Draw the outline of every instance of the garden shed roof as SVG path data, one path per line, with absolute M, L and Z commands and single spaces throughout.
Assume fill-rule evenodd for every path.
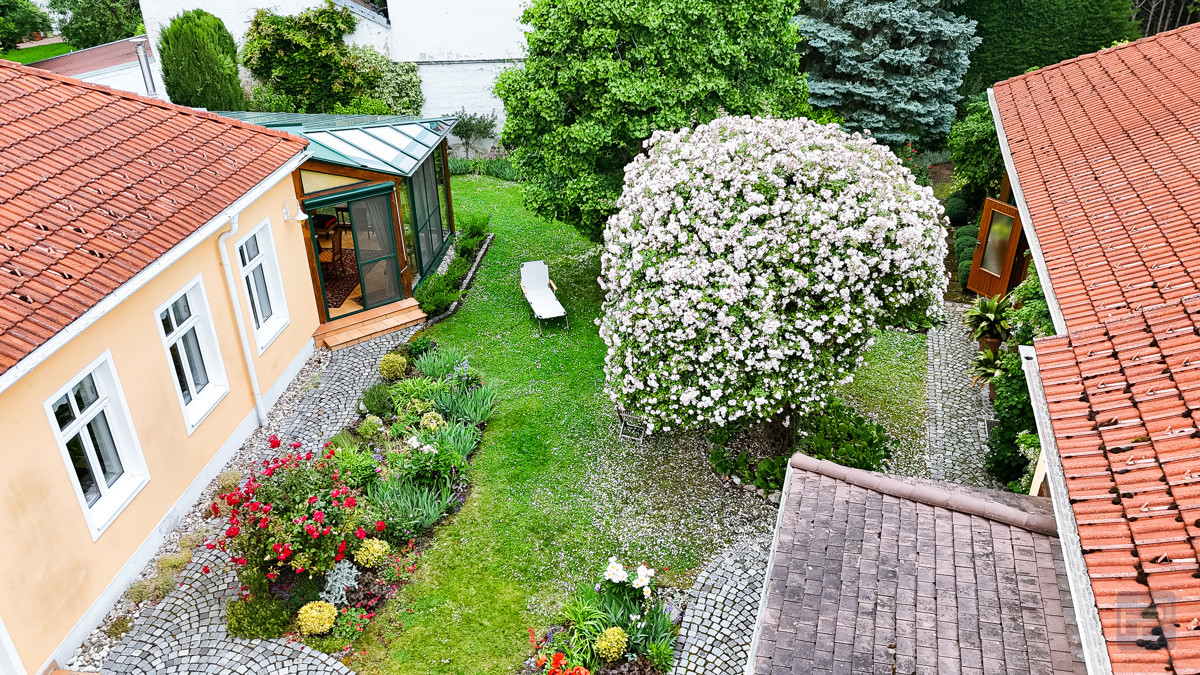
M 751 655 L 757 674 L 828 672 L 1085 672 L 1061 552 L 1046 500 L 977 488 L 887 476 L 798 455 L 793 458 L 754 649 Z
M 402 116 L 235 112 L 223 112 L 222 115 L 259 125 L 300 134 L 311 141 L 310 149 L 315 160 L 409 177 L 450 132 L 458 120 L 454 117 L 422 118 Z
M 129 93 L 0 60 L 0 374 L 8 370 L 221 213 L 304 150 L 307 143 L 298 137 Z
M 1020 187 L 1066 328 L 1072 330 L 1200 291 L 1200 88 L 1200 28 L 1197 24 L 1079 57 L 995 84 L 992 92 Z
M 1200 340 L 1200 294 L 1162 304 L 1070 334 L 1036 340 L 1038 370 L 1083 555 L 1114 673 L 1168 672 L 1200 674 L 1200 476 Z

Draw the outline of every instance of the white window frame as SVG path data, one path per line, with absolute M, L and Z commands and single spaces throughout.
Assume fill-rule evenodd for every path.
M 182 411 L 189 437 L 228 393 L 229 387 L 224 363 L 213 324 L 211 311 L 202 277 L 198 275 L 156 309 L 152 317 L 163 348 L 169 377 Z M 186 402 L 179 386 L 170 350 L 171 345 L 160 318 L 176 301 L 186 295 L 192 316 L 173 331 L 177 334 L 185 326 L 194 328 L 209 381 L 200 392 L 194 394 L 190 402 Z
M 259 357 L 290 324 L 286 300 L 270 219 L 266 218 L 256 226 L 235 244 L 234 254 L 238 262 L 242 288 L 249 308 L 249 318 Z M 272 316 L 257 327 L 252 326 L 258 314 L 256 301 L 251 292 L 251 286 L 257 284 L 252 279 L 253 268 L 262 265 L 267 295 L 273 310 Z M 243 263 L 242 246 L 256 235 L 260 255 L 248 264 Z
M 103 354 L 78 373 L 44 402 L 44 408 L 70 480 L 93 541 L 96 541 L 148 482 L 150 478 L 148 470 L 110 350 L 106 350 Z M 83 433 L 83 426 L 98 415 L 103 410 L 125 472 L 110 486 L 102 488 L 103 494 L 92 506 L 88 506 L 85 494 L 76 476 L 66 443 L 78 433 Z M 92 376 L 100 396 L 95 413 L 80 418 L 69 424 L 66 431 L 60 428 L 53 405 L 88 376 Z M 96 474 L 98 483 L 104 483 L 103 475 Z

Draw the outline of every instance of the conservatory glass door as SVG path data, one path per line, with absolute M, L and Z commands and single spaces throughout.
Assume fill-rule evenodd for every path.
M 390 200 L 388 194 L 350 201 L 350 221 L 357 259 L 364 310 L 400 300 L 402 296 L 396 246 L 393 231 Z

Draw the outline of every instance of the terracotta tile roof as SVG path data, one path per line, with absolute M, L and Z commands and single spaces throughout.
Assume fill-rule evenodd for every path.
M 753 663 L 757 675 L 788 673 L 1086 673 L 1059 539 L 992 519 L 899 496 L 901 490 L 869 489 L 868 484 L 798 467 L 793 460 L 788 495 L 782 510 Z M 1046 499 L 913 479 L 897 479 L 925 496 L 938 493 L 949 503 L 971 502 L 1032 513 L 1050 521 Z
M 996 84 L 993 89 L 1009 148 L 1053 286 L 1069 330 L 1096 324 L 1101 320 L 1200 291 L 1200 109 L 1200 23 L 1073 59 Z
M 0 373 L 4 372 L 243 195 L 305 148 L 306 140 L 283 133 L 0 60 Z
M 135 44 L 131 38 L 76 51 L 27 64 L 30 67 L 70 76 L 75 76 L 119 65 L 136 64 L 138 60 Z M 148 56 L 152 61 L 155 57 L 153 47 L 147 39 L 145 43 Z
M 1200 437 L 1195 419 L 1200 409 L 1200 294 L 1166 303 L 1063 336 L 1041 339 L 1035 342 L 1040 372 L 1082 548 L 1115 673 L 1155 672 L 1200 673 Z

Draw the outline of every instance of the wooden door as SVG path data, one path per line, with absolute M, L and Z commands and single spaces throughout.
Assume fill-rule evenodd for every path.
M 972 265 L 967 284 L 967 289 L 992 298 L 1003 294 L 1008 290 L 1021 237 L 1021 224 L 1018 211 L 1014 206 L 992 198 L 987 198 L 984 207 Z

